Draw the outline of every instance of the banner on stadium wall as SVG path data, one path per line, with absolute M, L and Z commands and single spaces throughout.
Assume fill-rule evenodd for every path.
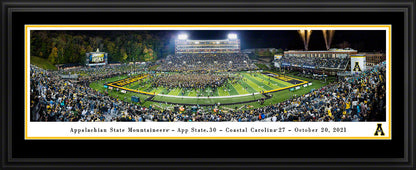
M 303 68 L 314 69 L 315 67 L 316 66 L 312 66 L 304 65 Z
M 351 55 L 351 73 L 359 73 L 366 70 L 366 56 L 360 55 Z
M 276 54 L 275 56 L 274 54 L 274 59 L 279 60 L 277 59 L 281 59 L 283 55 L 281 54 Z

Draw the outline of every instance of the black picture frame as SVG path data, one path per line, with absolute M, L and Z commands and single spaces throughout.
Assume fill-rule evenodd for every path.
M 61 1 L 26 1 L 22 0 L 14 1 L 1 0 L 1 19 L 2 23 L 1 50 L 1 108 L 1 138 L 2 148 L 1 157 L 2 163 L 0 168 L 9 169 L 24 168 L 37 169 L 88 168 L 107 169 L 126 168 L 137 169 L 176 168 L 181 169 L 210 168 L 223 169 L 236 168 L 257 169 L 296 168 L 300 169 L 311 168 L 344 168 L 349 169 L 359 167 L 363 168 L 408 169 L 415 168 L 415 145 L 414 141 L 415 137 L 414 94 L 415 61 L 414 50 L 415 0 L 387 1 L 374 1 L 370 0 L 362 1 L 355 0 L 325 1 L 258 1 L 252 2 L 214 1 L 124 1 L 71 1 L 67 0 Z M 72 152 L 72 155 L 49 155 L 45 157 L 53 148 L 46 149 L 44 153 L 38 152 L 34 153 L 28 152 L 23 155 L 14 154 L 21 148 L 38 147 L 40 142 L 53 147 L 60 141 L 41 141 L 31 142 L 23 140 L 23 127 L 17 128 L 13 126 L 20 121 L 12 117 L 20 112 L 14 112 L 19 105 L 14 102 L 13 94 L 15 90 L 13 82 L 20 75 L 13 68 L 19 60 L 19 55 L 14 51 L 20 48 L 19 37 L 14 36 L 17 31 L 14 27 L 17 21 L 14 17 L 30 13 L 43 12 L 72 14 L 77 17 L 86 10 L 96 17 L 95 13 L 131 13 L 140 12 L 144 13 L 173 12 L 200 13 L 205 12 L 214 13 L 223 12 L 233 14 L 252 12 L 301 12 L 305 13 L 334 12 L 350 14 L 359 13 L 375 13 L 380 12 L 401 14 L 397 19 L 402 21 L 403 35 L 402 39 L 403 47 L 403 80 L 402 87 L 404 91 L 403 96 L 403 115 L 398 122 L 403 128 L 398 130 L 404 134 L 393 139 L 391 143 L 385 142 L 386 146 L 396 146 L 403 149 L 394 158 L 389 155 L 381 155 L 377 158 L 373 157 L 356 158 L 351 155 L 347 157 L 331 157 L 331 156 L 315 158 L 310 155 L 295 158 L 282 156 L 278 157 L 262 157 L 258 155 L 251 157 L 220 157 L 220 153 L 227 153 L 227 150 L 219 150 L 217 155 L 198 155 L 194 156 L 189 152 L 185 152 L 186 157 L 177 157 L 171 153 L 160 153 L 168 156 L 164 158 L 154 158 L 143 155 L 139 158 L 132 156 L 128 158 L 122 157 L 132 153 L 125 151 L 126 155 L 117 155 L 101 157 L 83 157 Z M 248 140 L 244 141 L 218 141 L 222 144 L 230 145 L 237 144 L 249 145 L 252 143 L 256 146 L 263 142 L 271 145 L 271 141 L 263 141 Z M 343 141 L 356 144 L 363 143 L 369 147 L 381 147 L 371 149 L 372 152 L 383 147 L 383 140 L 376 145 L 372 145 L 372 141 Z M 181 149 L 170 148 L 165 152 L 177 152 L 180 156 Z M 300 141 L 294 142 L 298 145 L 308 141 Z M 250 152 L 256 148 L 248 147 L 247 152 Z M 203 144 L 216 143 L 216 139 Z M 149 145 L 152 141 L 145 141 L 143 145 Z M 77 141 L 69 141 L 64 144 L 77 143 Z M 163 140 L 155 143 L 163 146 Z M 186 141 L 176 140 L 175 144 Z M 400 138 L 401 143 L 393 143 Z M 65 20 L 55 22 L 63 24 Z M 106 141 L 111 144 L 117 141 Z M 84 154 L 88 151 L 78 152 Z M 87 141 L 90 143 L 99 141 Z M 130 141 L 129 145 L 135 142 Z M 266 150 L 271 148 L 261 148 Z

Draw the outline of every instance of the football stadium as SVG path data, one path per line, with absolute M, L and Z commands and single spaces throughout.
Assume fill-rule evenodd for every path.
M 366 63 L 366 56 L 351 48 L 333 49 L 326 39 L 327 50 L 309 50 L 306 43 L 304 50 L 286 50 L 281 53 L 274 53 L 267 67 L 259 59 L 260 53 L 246 53 L 241 50 L 242 43 L 237 34 L 231 33 L 223 39 L 196 40 L 188 38 L 188 34 L 179 34 L 171 44 L 168 40 L 158 39 L 162 43 L 156 43 L 150 35 L 132 35 L 105 39 L 91 40 L 90 35 L 71 35 L 65 39 L 73 45 L 59 47 L 59 41 L 50 43 L 57 47 L 50 47 L 41 41 L 48 34 L 59 37 L 65 33 L 33 33 L 31 42 L 30 89 L 30 121 L 93 122 L 130 121 L 135 122 L 155 121 L 166 122 L 270 122 L 293 121 L 297 122 L 378 121 L 386 121 L 386 66 L 385 57 L 370 64 Z M 309 39 L 308 34 L 299 32 L 302 39 Z M 71 43 L 88 40 L 78 46 Z M 168 52 L 159 52 L 166 48 L 173 48 Z M 72 53 L 64 48 L 78 49 Z M 123 44 L 123 48 L 117 49 L 117 43 Z M 42 48 L 47 48 L 46 52 L 42 52 Z M 161 59 L 154 59 L 159 55 Z M 123 39 L 127 43 L 121 43 Z

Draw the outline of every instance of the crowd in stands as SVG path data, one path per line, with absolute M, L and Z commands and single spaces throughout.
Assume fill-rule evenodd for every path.
M 109 120 L 109 117 L 103 117 L 103 113 L 112 113 L 112 117 L 110 120 L 116 120 L 123 116 L 117 109 L 120 107 L 127 106 L 128 103 L 108 96 L 108 95 L 95 91 L 89 87 L 89 83 L 95 81 L 120 75 L 129 74 L 133 72 L 139 72 L 145 70 L 145 66 L 133 66 L 124 64 L 122 65 L 110 65 L 98 67 L 82 67 L 69 70 L 49 71 L 44 70 L 33 65 L 30 68 L 30 80 L 31 120 L 46 121 L 100 121 Z M 77 81 L 66 80 L 59 77 L 63 74 L 76 74 L 80 75 Z M 117 112 L 118 116 L 114 116 Z
M 81 64 L 77 63 L 69 63 L 67 64 L 63 64 L 57 65 L 57 67 L 59 70 L 63 69 L 67 69 L 78 68 L 82 66 Z
M 30 108 L 32 121 L 147 121 L 270 121 L 381 121 L 385 120 L 386 102 L 386 66 L 384 62 L 364 72 L 343 79 L 301 96 L 294 97 L 283 102 L 254 109 L 232 109 L 227 111 L 218 106 L 206 107 L 195 112 L 190 109 L 186 109 L 182 112 L 173 110 L 148 108 L 123 101 L 92 89 L 88 86 L 88 82 L 118 75 L 131 73 L 131 69 L 139 71 L 143 68 L 131 68 L 124 66 L 113 66 L 94 68 L 84 68 L 73 71 L 82 74 L 79 82 L 74 82 L 60 78 L 61 71 L 47 71 L 32 65 L 30 69 Z M 215 75 L 212 79 L 218 79 Z
M 270 110 L 272 114 L 269 114 L 272 118 L 278 121 L 366 121 L 385 120 L 386 98 L 386 84 L 385 77 L 386 72 L 385 65 L 381 64 L 374 68 L 352 77 L 344 77 L 342 81 L 336 82 L 307 94 L 286 101 L 272 106 L 265 107 Z
M 60 70 L 56 73 L 61 75 L 70 74 L 74 74 L 79 75 L 78 81 L 87 86 L 88 86 L 90 82 L 93 82 L 101 79 L 108 78 L 116 76 L 123 75 L 136 72 L 141 72 L 145 71 L 147 66 L 141 65 L 132 65 L 122 64 L 120 65 L 108 65 L 97 67 L 81 67 L 73 69 L 65 70 Z
M 257 68 L 251 61 L 247 55 L 242 53 L 204 53 L 202 54 L 180 54 L 168 56 L 163 64 L 158 69 L 161 71 L 190 71 L 188 70 L 195 71 L 236 71 L 256 69 Z
M 284 65 L 290 64 L 292 66 L 297 67 L 301 67 L 306 66 L 318 68 L 337 69 L 345 69 L 348 63 L 349 59 L 348 58 L 344 58 L 324 57 L 314 57 L 298 56 L 294 56 L 284 55 L 280 60 L 281 63 L 284 63 Z

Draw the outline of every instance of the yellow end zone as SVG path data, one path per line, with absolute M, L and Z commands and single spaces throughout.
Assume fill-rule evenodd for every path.
M 298 84 L 285 87 L 271 90 L 268 91 L 264 91 L 264 93 L 268 93 L 287 89 L 294 87 L 303 85 L 309 82 L 304 80 L 303 80 L 288 76 L 286 76 L 287 78 L 285 79 L 290 80 L 296 80 L 301 82 L 303 83 Z M 265 71 L 265 73 L 267 73 L 277 75 L 276 73 L 268 72 L 270 71 Z
M 155 95 L 155 93 L 151 93 L 137 90 L 121 87 L 123 86 L 147 77 L 150 76 L 147 74 L 142 76 L 140 75 L 120 80 L 107 84 L 109 86 L 121 89 L 128 91 L 130 91 L 138 93 L 151 95 Z

